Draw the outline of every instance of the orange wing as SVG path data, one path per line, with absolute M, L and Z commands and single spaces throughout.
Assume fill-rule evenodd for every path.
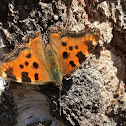
M 42 42 L 40 38 L 41 38 L 40 32 L 35 33 L 32 37 L 34 38 L 28 38 L 28 36 L 27 36 L 25 41 L 25 45 L 21 45 L 17 48 L 11 53 L 6 57 L 2 64 L 0 64 L 0 76 L 1 76 L 6 79 L 9 79 L 13 81 L 19 82 L 23 82 L 31 84 L 43 84 L 49 82 L 50 80 L 48 71 L 45 66 L 42 56 L 42 50 L 40 50 L 44 47 L 41 45 L 41 41 Z
M 57 53 L 59 61 L 60 67 L 64 75 L 69 74 L 77 68 L 78 68 L 79 65 L 83 63 L 93 50 L 98 43 L 98 40 L 99 32 L 94 32 L 87 30 L 89 31 L 82 31 L 77 33 L 75 32 L 65 31 L 65 29 L 62 33 L 62 30 L 55 30 L 51 32 L 50 33 L 50 44 L 54 49 Z

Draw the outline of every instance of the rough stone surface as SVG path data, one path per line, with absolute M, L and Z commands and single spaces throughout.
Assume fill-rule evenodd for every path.
M 17 110 L 15 106 L 11 92 L 8 87 L 8 83 L 4 80 L 1 78 L 0 79 L 0 125 L 3 126 L 11 126 L 16 124 L 17 123 L 16 119 L 17 121 Z
M 126 95 L 125 91 L 126 73 L 126 17 L 126 0 L 90 0 L 65 0 L 61 1 L 51 0 L 19 0 L 21 1 L 13 0 L 12 1 L 6 0 L 0 0 L 0 49 L 4 47 L 9 47 L 10 51 L 20 44 L 22 43 L 22 38 L 25 34 L 29 34 L 36 30 L 41 30 L 44 43 L 48 43 L 47 29 L 51 26 L 64 26 L 69 28 L 70 30 L 79 31 L 87 27 L 96 28 L 100 30 L 100 36 L 99 45 L 93 52 L 82 66 L 69 76 L 63 78 L 63 90 L 61 93 L 61 104 L 62 116 L 59 115 L 59 104 L 58 100 L 59 96 L 58 89 L 51 84 L 40 86 L 18 84 L 11 82 L 9 89 L 5 91 L 7 82 L 1 79 L 0 84 L 0 109 L 1 113 L 0 120 L 1 125 L 4 121 L 4 126 L 12 126 L 16 124 L 17 126 L 36 125 L 54 126 L 63 125 L 67 126 L 76 125 L 83 126 L 87 125 L 94 126 L 94 125 L 115 126 L 126 125 Z M 5 55 L 1 54 L 0 57 L 1 62 L 3 58 L 9 51 L 5 50 Z

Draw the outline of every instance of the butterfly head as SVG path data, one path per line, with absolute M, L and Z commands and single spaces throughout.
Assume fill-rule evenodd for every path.
M 62 90 L 62 81 L 59 81 L 54 84 L 60 89 L 58 90 Z

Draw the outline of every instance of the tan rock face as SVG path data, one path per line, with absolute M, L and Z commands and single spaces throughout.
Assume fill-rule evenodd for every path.
M 24 2 L 23 0 L 10 2 L 11 1 L 0 1 L 0 28 L 1 32 L 4 37 L 2 40 L 8 43 L 7 47 L 9 46 L 11 51 L 16 46 L 22 43 L 22 37 L 26 34 L 31 33 L 36 30 L 41 30 L 44 42 L 48 44 L 48 36 L 47 31 L 48 27 L 53 26 L 64 26 L 73 31 L 79 31 L 88 27 L 95 28 L 100 30 L 100 34 L 99 45 L 93 53 L 89 57 L 81 67 L 68 77 L 65 77 L 63 81 L 63 90 L 61 94 L 61 100 L 62 116 L 59 116 L 58 89 L 50 85 L 41 89 L 35 86 L 34 88 L 29 86 L 27 88 L 23 85 L 18 85 L 14 86 L 16 83 L 12 83 L 9 88 L 10 92 L 6 94 L 8 88 L 5 81 L 1 78 L 0 85 L 1 96 L 3 99 L 1 101 L 2 107 L 0 107 L 2 115 L 8 115 L 0 117 L 0 123 L 1 125 L 4 119 L 5 125 L 17 123 L 17 124 L 32 124 L 36 121 L 43 123 L 46 119 L 48 123 L 60 125 L 60 121 L 65 125 L 77 125 L 81 126 L 88 125 L 93 126 L 94 124 L 101 125 L 125 125 L 126 102 L 125 98 L 126 66 L 125 68 L 126 62 L 126 35 L 125 4 L 124 0 L 107 1 L 93 0 L 83 0 L 55 1 L 39 1 L 33 0 Z M 13 109 L 13 102 L 18 109 Z M 9 97 L 11 97 L 11 93 L 13 96 L 13 100 Z M 53 116 L 49 113 L 52 112 Z M 9 113 L 6 111 L 9 110 Z

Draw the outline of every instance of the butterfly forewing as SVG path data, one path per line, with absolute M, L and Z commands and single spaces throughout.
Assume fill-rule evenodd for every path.
M 93 50 L 98 43 L 96 37 L 93 33 L 83 31 L 81 32 L 71 32 L 67 31 L 66 33 L 62 35 L 62 33 L 59 40 L 60 45 L 59 43 L 58 57 L 61 65 L 60 65 L 64 75 L 69 74 L 75 70 L 80 64 L 82 64 Z
M 9 79 L 13 81 L 19 82 L 23 82 L 33 84 L 43 84 L 50 81 L 48 70 L 47 70 L 43 61 L 44 60 L 39 58 L 41 57 L 36 54 L 38 53 L 34 53 L 34 50 L 30 50 L 32 49 L 27 46 L 21 45 L 19 47 L 14 50 L 11 54 L 7 56 L 2 64 L 1 63 L 0 70 L 0 76 L 2 76 L 4 78 Z M 40 50 L 39 50 L 40 52 L 42 51 Z

